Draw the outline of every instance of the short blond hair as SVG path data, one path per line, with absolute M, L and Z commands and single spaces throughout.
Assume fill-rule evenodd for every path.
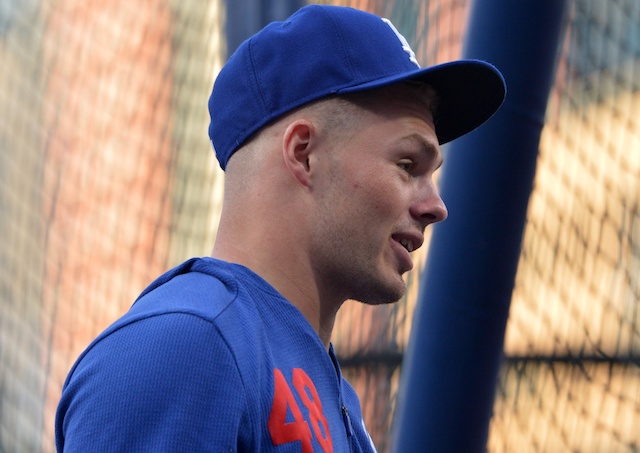
M 245 162 L 243 171 L 247 172 L 256 165 L 255 158 L 260 152 L 260 138 L 270 133 L 272 127 L 287 118 L 293 118 L 308 115 L 317 121 L 317 127 L 323 131 L 334 144 L 355 133 L 365 117 L 364 113 L 378 111 L 400 96 L 410 96 L 411 100 L 422 104 L 425 109 L 435 116 L 438 100 L 436 91 L 429 85 L 419 82 L 413 82 L 409 81 L 341 95 L 335 95 L 323 98 L 300 107 L 271 122 L 252 135 L 233 155 L 244 156 L 240 159 L 231 156 L 228 165 L 241 160 Z
M 435 116 L 438 100 L 436 91 L 429 85 L 418 82 L 404 82 L 368 90 L 360 91 L 341 95 L 337 95 L 320 100 L 306 107 L 314 111 L 327 132 L 338 135 L 352 130 L 363 117 L 361 113 L 367 111 L 374 111 L 384 107 L 401 95 L 409 96 L 417 102 L 422 104 L 425 109 Z

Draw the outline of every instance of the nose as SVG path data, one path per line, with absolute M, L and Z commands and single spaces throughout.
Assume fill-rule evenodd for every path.
M 448 215 L 448 210 L 437 189 L 431 181 L 427 187 L 421 190 L 415 200 L 411 207 L 410 212 L 413 218 L 420 222 L 424 227 L 445 220 Z

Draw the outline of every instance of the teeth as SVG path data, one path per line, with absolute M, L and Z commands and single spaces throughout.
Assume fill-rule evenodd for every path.
M 409 240 L 407 239 L 403 239 L 399 242 L 410 252 L 412 252 L 414 249 L 413 243 Z

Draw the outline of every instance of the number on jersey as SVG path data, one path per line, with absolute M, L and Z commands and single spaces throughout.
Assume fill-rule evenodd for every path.
M 295 390 L 308 412 L 310 425 L 303 416 L 295 397 L 282 372 L 278 369 L 274 369 L 274 396 L 271 411 L 268 422 L 268 427 L 274 446 L 292 442 L 301 441 L 302 453 L 313 453 L 312 436 L 311 428 L 324 453 L 333 453 L 332 442 L 327 421 L 322 410 L 322 404 L 314 384 L 308 375 L 300 368 L 294 368 L 292 372 L 292 379 Z M 292 416 L 294 421 L 287 421 L 287 410 Z

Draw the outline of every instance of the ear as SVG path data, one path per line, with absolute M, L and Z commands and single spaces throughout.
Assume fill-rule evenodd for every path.
M 283 135 L 282 150 L 285 165 L 293 177 L 303 186 L 310 187 L 311 183 L 312 170 L 310 162 L 310 155 L 315 144 L 315 134 L 316 132 L 312 123 L 304 119 L 298 119 L 288 125 Z

